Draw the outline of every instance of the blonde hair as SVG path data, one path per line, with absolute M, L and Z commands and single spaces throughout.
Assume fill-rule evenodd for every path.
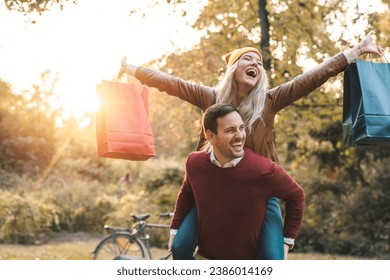
M 262 66 L 260 69 L 260 79 L 255 86 L 249 93 L 240 103 L 238 106 L 238 108 L 249 133 L 251 132 L 252 127 L 255 122 L 259 119 L 263 121 L 262 115 L 264 108 L 266 97 L 266 93 L 268 85 L 268 81 L 266 73 Z M 237 94 L 237 86 L 234 77 L 235 72 L 237 68 L 238 63 L 237 61 L 227 68 L 224 76 L 220 82 L 214 87 L 217 93 L 216 98 L 216 103 L 225 103 L 234 104 Z

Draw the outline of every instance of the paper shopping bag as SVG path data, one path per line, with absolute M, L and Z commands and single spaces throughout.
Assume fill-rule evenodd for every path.
M 390 145 L 390 63 L 380 63 L 358 60 L 350 65 L 344 75 L 343 117 L 343 138 L 344 146 Z
M 155 155 L 155 149 L 154 140 L 148 116 L 148 91 L 146 87 L 136 84 L 103 80 L 96 88 L 100 103 L 100 106 L 96 114 L 97 155 L 101 157 L 116 158 L 140 161 L 145 160 Z

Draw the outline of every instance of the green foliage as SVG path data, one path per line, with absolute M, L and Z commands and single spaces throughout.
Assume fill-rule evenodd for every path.
M 150 89 L 150 117 L 157 149 L 157 156 L 145 162 L 132 162 L 121 160 L 96 158 L 94 115 L 85 115 L 93 120 L 89 126 L 80 129 L 76 118 L 64 120 L 60 111 L 52 109 L 47 100 L 55 98 L 53 91 L 56 82 L 47 71 L 42 74 L 41 80 L 29 90 L 20 95 L 14 94 L 10 85 L 0 80 L 0 241 L 5 242 L 34 243 L 46 241 L 52 231 L 90 231 L 102 233 L 104 223 L 123 226 L 131 224 L 130 213 L 151 213 L 150 222 L 169 224 L 167 220 L 158 217 L 158 213 L 173 210 L 184 173 L 184 161 L 189 152 L 195 149 L 200 129 L 201 112 L 189 104 Z M 346 149 L 342 147 L 341 134 L 342 100 L 342 74 L 311 94 L 280 112 L 275 125 L 277 148 L 282 160 L 281 164 L 304 188 L 306 195 L 305 216 L 295 250 L 389 258 L 390 211 L 389 206 L 389 165 L 390 155 L 388 149 Z M 246 46 L 267 46 L 272 57 L 268 73 L 272 87 L 290 80 L 314 63 L 318 63 L 349 46 L 351 36 L 357 39 L 366 32 L 360 29 L 358 34 L 349 34 L 348 23 L 367 18 L 368 24 L 364 29 L 375 29 L 379 44 L 389 46 L 389 13 L 362 14 L 352 5 L 358 16 L 351 20 L 346 14 L 348 1 L 267 1 L 268 18 L 258 18 L 258 1 L 226 1 L 210 0 L 193 26 L 205 34 L 199 45 L 190 50 L 182 50 L 150 63 L 169 73 L 195 82 L 212 86 L 216 84 L 225 68 L 222 56 L 234 48 Z M 9 8 L 24 12 L 46 10 L 49 4 L 72 2 L 67 1 L 5 1 Z M 166 246 L 168 232 L 151 229 L 151 244 Z M 259 24 L 267 21 L 270 25 L 268 42 L 260 42 L 264 31 Z M 183 1 L 170 1 L 181 11 Z M 131 174 L 133 182 L 123 181 L 124 174 Z M 151 1 L 150 9 L 155 7 L 155 1 Z M 52 161 L 57 153 L 59 158 Z
M 376 254 L 384 256 L 388 246 L 383 246 L 388 240 L 386 232 L 389 223 L 386 217 L 379 218 L 375 213 L 381 213 L 379 205 L 368 209 L 365 197 L 379 192 L 388 205 L 387 189 L 372 177 L 369 182 L 364 174 L 369 170 L 377 177 L 378 165 L 364 167 L 363 163 L 373 155 L 387 171 L 389 166 L 386 149 L 382 148 L 366 150 L 343 148 L 341 124 L 342 114 L 342 75 L 338 75 L 307 97 L 288 107 L 278 114 L 275 126 L 276 136 L 276 145 L 281 158 L 283 167 L 302 185 L 306 193 L 306 213 L 300 236 L 295 250 L 299 250 L 368 255 Z M 359 6 L 346 1 L 329 1 L 320 3 L 316 1 L 267 1 L 266 9 L 269 14 L 267 18 L 258 18 L 259 1 L 209 1 L 193 27 L 206 32 L 201 42 L 191 50 L 171 55 L 162 59 L 166 63 L 162 69 L 179 77 L 208 85 L 214 85 L 224 70 L 222 56 L 232 49 L 245 46 L 268 46 L 272 59 L 268 73 L 272 88 L 290 80 L 309 68 L 315 63 L 319 63 L 345 49 L 356 42 L 349 38 L 346 42 L 347 35 L 361 38 L 367 31 L 359 29 L 358 34 L 352 34 L 349 26 L 363 19 L 370 19 L 368 29 L 374 28 L 377 32 L 378 42 L 383 46 L 388 46 L 388 13 L 368 14 L 359 10 Z M 269 32 L 269 42 L 259 42 L 264 32 Z M 357 13 L 354 19 L 346 15 L 348 8 Z M 368 183 L 376 185 L 369 188 L 359 189 Z M 269 22 L 270 30 L 264 29 L 264 22 Z M 362 219 L 355 218 L 359 208 L 363 213 L 359 213 Z M 352 246 L 357 242 L 362 246 Z
M 116 206 L 117 201 L 111 196 L 103 195 L 104 196 L 97 197 L 92 205 L 84 205 L 78 208 L 74 212 L 75 217 L 74 218 L 75 229 L 78 231 L 85 231 L 89 232 L 94 231 L 99 232 L 105 223 L 107 219 L 107 215 L 117 208 L 117 204 Z
M 147 191 L 152 192 L 158 189 L 167 185 L 174 184 L 172 185 L 180 186 L 183 181 L 184 177 L 184 173 L 182 169 L 176 168 L 167 168 L 163 169 L 160 169 L 155 172 L 149 179 L 146 185 L 146 189 Z
M 0 108 L 0 139 L 1 143 L 0 148 L 0 161 L 4 169 L 28 173 L 35 174 L 45 167 L 55 152 L 57 139 L 55 134 L 56 126 L 55 121 L 61 112 L 52 108 L 49 103 L 50 97 L 56 98 L 52 90 L 56 81 L 51 79 L 49 71 L 42 74 L 38 85 L 33 85 L 31 90 L 24 92 L 23 95 L 17 95 L 12 93 L 10 88 L 3 84 L 0 88 L 0 94 L 3 104 Z
M 85 231 L 97 231 L 101 230 L 107 218 L 106 215 L 117 208 L 118 199 L 114 194 L 117 186 L 113 185 L 103 185 L 96 181 L 84 181 L 73 180 L 60 188 L 49 187 L 42 190 L 45 203 L 55 206 L 57 216 L 56 225 L 56 230 Z
M 177 98 L 159 92 L 155 89 L 150 89 L 149 94 L 149 98 L 150 108 L 149 112 L 151 125 L 155 141 L 157 155 L 168 157 L 172 155 L 172 151 L 179 157 L 187 156 L 190 152 L 196 149 L 199 133 L 201 129 L 201 114 L 200 110 L 189 104 Z
M 6 6 L 9 10 L 15 10 L 22 13 L 27 15 L 28 14 L 36 12 L 40 14 L 41 14 L 56 7 L 61 9 L 62 10 L 65 4 L 70 3 L 76 4 L 78 0 L 33 0 L 35 1 L 27 0 L 4 0 L 4 2 Z
M 20 243 L 25 244 L 42 242 L 51 231 L 53 222 L 56 218 L 54 206 L 50 205 L 47 205 L 33 198 L 24 195 L 1 193 L 0 196 L 0 239 L 2 242 L 13 243 Z

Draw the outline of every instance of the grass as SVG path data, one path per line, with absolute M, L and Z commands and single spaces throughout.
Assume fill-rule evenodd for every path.
M 77 234 L 56 236 L 49 243 L 38 245 L 3 244 L 0 244 L 0 259 L 5 260 L 92 260 L 92 252 L 102 236 L 94 235 L 88 235 L 81 233 Z
M 52 240 L 46 244 L 38 245 L 3 244 L 0 244 L 0 259 L 3 260 L 92 260 L 92 252 L 102 236 L 82 233 L 77 233 L 75 234 L 61 234 L 57 236 L 54 236 Z M 323 254 L 312 254 L 290 253 L 288 258 L 291 260 L 354 260 L 359 258 L 348 256 L 339 256 Z M 156 259 L 167 254 L 167 250 L 154 248 L 152 252 L 154 258 Z

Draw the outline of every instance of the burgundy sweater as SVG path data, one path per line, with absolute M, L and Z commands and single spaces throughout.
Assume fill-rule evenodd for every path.
M 245 154 L 241 161 L 233 168 L 221 168 L 211 163 L 209 153 L 201 152 L 195 152 L 189 155 L 186 165 L 186 176 L 177 199 L 174 216 L 171 223 L 171 228 L 177 229 L 186 215 L 196 203 L 198 212 L 199 248 L 198 252 L 203 256 L 210 259 L 255 259 L 258 249 L 258 242 L 264 219 L 268 197 L 277 197 L 286 201 L 286 212 L 284 226 L 284 236 L 296 239 L 303 216 L 304 204 L 304 193 L 301 187 L 275 163 L 255 153 L 246 147 Z

